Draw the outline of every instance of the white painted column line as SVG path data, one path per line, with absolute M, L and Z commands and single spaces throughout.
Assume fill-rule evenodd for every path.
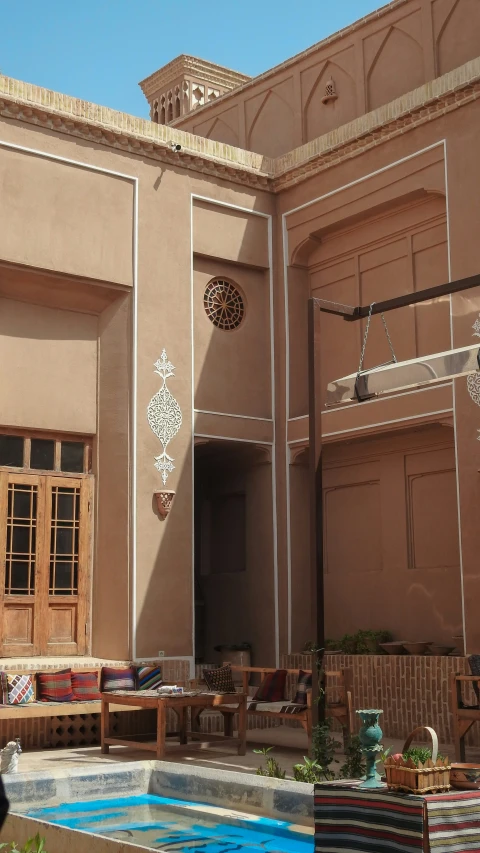
M 454 447 L 455 455 L 456 482 L 457 502 L 457 512 L 459 547 L 459 560 L 461 595 L 462 622 L 463 634 L 463 654 L 467 654 L 465 609 L 464 573 L 463 560 L 463 550 L 460 495 L 458 452 L 458 441 L 456 411 L 456 382 L 460 380 L 452 380 L 453 407 Z M 446 139 L 444 141 L 444 156 L 446 203 L 447 239 L 447 257 L 449 282 L 452 282 L 451 255 L 450 226 L 448 178 L 447 147 Z M 451 349 L 454 349 L 453 308 L 452 293 L 449 297 Z

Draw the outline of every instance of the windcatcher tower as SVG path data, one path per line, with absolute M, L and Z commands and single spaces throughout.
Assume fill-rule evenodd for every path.
M 150 105 L 150 117 L 152 121 L 162 124 L 169 124 L 202 106 L 217 99 L 221 96 L 251 79 L 247 76 L 215 64 L 188 55 L 181 55 L 145 79 L 139 84 Z

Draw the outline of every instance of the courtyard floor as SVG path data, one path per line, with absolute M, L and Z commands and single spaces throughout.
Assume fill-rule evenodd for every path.
M 250 730 L 247 735 L 247 754 L 243 757 L 219 748 L 211 749 L 191 749 L 170 743 L 165 760 L 190 766 L 194 765 L 246 773 L 256 773 L 257 768 L 265 763 L 265 758 L 253 751 L 264 746 L 275 746 L 272 754 L 289 777 L 293 777 L 293 766 L 297 763 L 302 763 L 307 752 L 307 737 L 302 729 L 280 726 L 269 730 Z M 123 747 L 111 747 L 109 755 L 102 755 L 98 746 L 61 749 L 49 749 L 24 752 L 20 758 L 19 765 L 19 772 L 29 772 L 65 769 L 69 766 L 84 766 L 153 759 L 155 754 L 144 750 L 136 750 Z M 385 747 L 392 746 L 393 753 L 401 751 L 404 741 L 384 738 L 383 743 Z M 441 744 L 438 751 L 454 760 L 453 746 Z M 467 752 L 467 760 L 473 760 L 480 757 L 480 749 L 472 749 Z M 337 757 L 339 764 L 335 765 L 338 771 L 344 760 L 343 754 L 339 750 Z M 341 735 L 334 733 L 336 738 L 341 742 Z

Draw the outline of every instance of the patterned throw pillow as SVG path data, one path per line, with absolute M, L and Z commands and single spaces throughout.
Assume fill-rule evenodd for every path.
M 118 690 L 135 691 L 135 669 L 131 667 L 119 669 L 107 667 L 102 667 L 102 689 L 106 692 Z
M 209 690 L 210 691 L 220 693 L 236 693 L 235 685 L 233 681 L 232 671 L 230 665 L 225 666 L 211 670 L 204 670 L 203 676 Z
M 139 666 L 137 669 L 137 690 L 150 690 L 155 689 L 161 686 L 163 682 L 162 679 L 162 672 L 161 667 L 145 666 Z
M 67 669 L 62 671 L 41 673 L 37 673 L 38 695 L 39 700 L 45 702 L 72 702 L 75 698 L 72 689 L 72 683 L 71 670 Z
M 296 687 L 296 692 L 293 700 L 294 704 L 307 705 L 307 690 L 311 689 L 312 685 L 312 674 L 304 671 L 300 669 Z
M 276 670 L 275 672 L 267 674 L 264 679 L 253 698 L 258 701 L 276 702 L 284 700 L 285 687 L 287 674 L 287 670 Z
M 71 677 L 72 689 L 75 700 L 82 700 L 87 701 L 92 700 L 101 699 L 101 694 L 98 687 L 97 673 L 93 672 L 80 672 L 72 671 Z
M 7 673 L 8 695 L 8 700 L 9 704 L 27 704 L 34 701 L 34 692 L 32 680 L 32 676 L 28 675 L 20 675 Z

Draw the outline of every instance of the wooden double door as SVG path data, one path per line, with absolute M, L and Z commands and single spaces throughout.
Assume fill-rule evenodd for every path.
M 0 472 L 0 652 L 2 656 L 55 655 L 80 655 L 87 653 L 90 606 L 90 592 L 92 476 L 78 477 Z

